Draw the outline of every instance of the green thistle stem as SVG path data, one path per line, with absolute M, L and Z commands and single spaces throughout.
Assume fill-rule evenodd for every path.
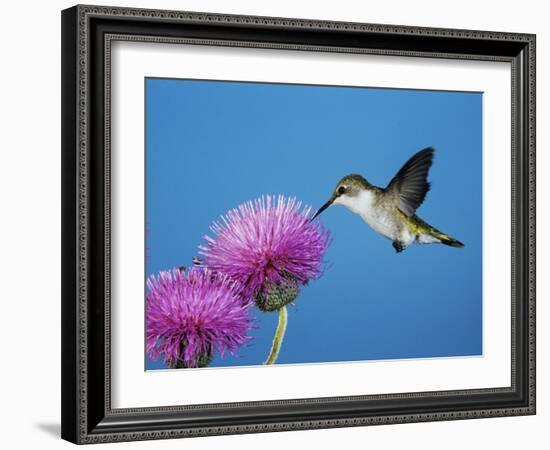
M 287 324 L 288 316 L 286 306 L 282 306 L 278 311 L 278 324 L 273 340 L 271 349 L 268 357 L 264 364 L 267 365 L 271 365 L 275 363 L 279 354 L 281 348 L 285 333 Z

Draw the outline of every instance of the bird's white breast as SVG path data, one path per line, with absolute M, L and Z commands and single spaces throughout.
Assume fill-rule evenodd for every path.
M 404 231 L 395 217 L 385 208 L 376 204 L 376 198 L 374 193 L 369 190 L 363 190 L 358 195 L 352 196 L 343 195 L 335 200 L 334 204 L 341 204 L 360 216 L 373 230 L 386 237 L 392 240 L 402 240 L 401 234 Z M 407 241 L 409 240 L 407 235 Z

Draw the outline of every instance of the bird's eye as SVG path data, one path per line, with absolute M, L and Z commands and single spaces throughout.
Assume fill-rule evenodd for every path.
M 340 186 L 338 189 L 338 194 L 342 195 L 343 194 L 345 193 L 346 189 L 344 186 Z

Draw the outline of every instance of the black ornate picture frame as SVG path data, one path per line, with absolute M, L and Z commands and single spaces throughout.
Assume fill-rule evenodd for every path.
M 278 431 L 535 414 L 535 36 L 530 34 L 460 30 L 244 16 L 90 6 L 76 6 L 62 12 L 62 438 L 79 444 L 90 443 Z M 484 389 L 268 401 L 128 409 L 113 409 L 111 405 L 110 301 L 110 182 L 110 45 L 117 40 L 243 47 L 324 52 L 368 54 L 510 62 L 512 69 L 512 174 L 512 262 L 511 386 Z

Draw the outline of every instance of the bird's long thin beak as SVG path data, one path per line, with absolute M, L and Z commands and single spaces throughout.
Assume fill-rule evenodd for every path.
M 335 199 L 333 198 L 335 197 L 331 197 L 322 207 L 317 210 L 317 211 L 310 220 L 311 221 L 312 221 L 316 218 L 324 211 L 329 207 L 331 206 Z

